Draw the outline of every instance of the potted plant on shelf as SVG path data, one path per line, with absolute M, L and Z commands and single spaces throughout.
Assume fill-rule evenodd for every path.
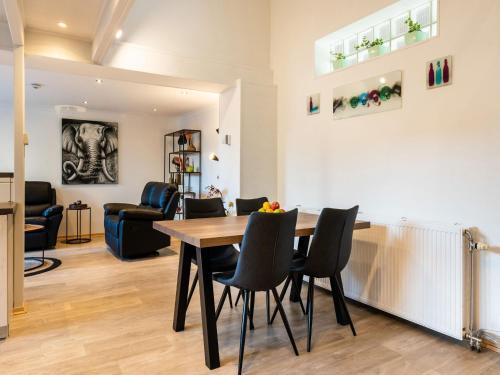
M 384 40 L 381 38 L 373 39 L 375 40 L 371 41 L 366 37 L 363 37 L 361 44 L 355 46 L 355 48 L 358 52 L 360 50 L 367 49 L 369 57 L 375 57 L 380 55 L 383 54 L 383 48 Z
M 382 38 L 377 38 L 370 43 L 368 50 L 369 57 L 375 57 L 380 55 L 383 54 L 383 46 L 384 42 Z
M 340 69 L 346 67 L 346 56 L 342 53 L 334 53 L 335 54 L 332 54 L 333 58 L 332 61 L 333 67 L 336 71 L 336 69 Z
M 410 45 L 414 43 L 419 42 L 425 39 L 425 33 L 421 31 L 421 27 L 420 23 L 417 22 L 412 20 L 410 16 L 405 21 L 405 23 L 408 27 L 408 31 L 405 35 L 405 41 L 406 45 Z

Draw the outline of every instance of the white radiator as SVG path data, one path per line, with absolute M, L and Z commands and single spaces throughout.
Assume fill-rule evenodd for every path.
M 457 339 L 462 339 L 464 323 L 464 271 L 465 253 L 462 235 L 462 228 L 457 225 L 415 223 L 399 220 L 395 222 L 372 222 L 372 229 L 355 231 L 352 251 L 349 263 L 342 274 L 345 296 Z M 329 279 L 319 279 L 318 285 L 329 289 Z

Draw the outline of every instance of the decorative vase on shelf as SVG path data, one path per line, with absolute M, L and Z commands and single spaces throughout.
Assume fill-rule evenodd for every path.
M 187 150 L 190 151 L 196 151 L 196 148 L 193 143 L 192 138 L 192 134 L 188 134 L 186 135 L 187 141 L 187 145 L 188 143 Z
M 405 43 L 406 45 L 410 45 L 424 40 L 426 36 L 427 35 L 423 32 L 419 30 L 420 31 L 415 31 L 405 34 Z
M 185 145 L 187 142 L 186 136 L 183 132 L 182 135 L 181 133 L 178 139 L 178 142 L 177 142 L 179 146 Z
M 381 45 L 375 45 L 377 46 L 369 47 L 368 50 L 368 54 L 370 58 L 376 57 L 382 55 L 383 53 L 383 46 Z
M 332 62 L 333 68 L 334 70 L 341 69 L 347 66 L 345 58 L 340 60 L 333 60 Z

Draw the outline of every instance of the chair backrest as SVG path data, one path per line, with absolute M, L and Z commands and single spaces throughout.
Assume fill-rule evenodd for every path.
M 226 215 L 222 200 L 221 198 L 201 199 L 186 198 L 184 202 L 184 210 L 186 219 L 206 218 L 215 217 L 222 217 L 226 216 Z
M 244 289 L 256 291 L 268 290 L 276 287 L 284 281 L 288 274 L 293 256 L 293 249 L 298 210 L 294 210 L 280 214 L 255 212 L 250 215 L 242 243 L 241 250 L 233 280 L 235 285 Z
M 264 202 L 268 201 L 267 197 L 259 197 L 261 198 L 247 199 L 237 198 L 236 201 L 236 208 L 237 216 L 242 216 L 249 215 L 253 212 L 257 211 L 263 206 Z
M 26 181 L 25 186 L 25 213 L 27 217 L 34 216 L 40 216 L 45 209 L 55 204 L 56 197 L 55 196 L 55 190 L 51 186 L 50 182 L 34 181 Z
M 305 274 L 315 277 L 330 277 L 343 270 L 349 259 L 351 251 L 353 232 L 356 218 L 359 206 L 345 210 L 341 209 L 325 208 L 322 211 L 318 220 L 305 265 Z
M 173 195 L 177 190 L 176 185 L 160 182 L 148 182 L 145 186 L 142 193 L 140 206 L 156 209 L 161 211 L 165 213 Z

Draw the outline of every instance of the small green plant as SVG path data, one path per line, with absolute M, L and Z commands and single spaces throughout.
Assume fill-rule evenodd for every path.
M 405 23 L 408 27 L 408 33 L 416 32 L 417 31 L 421 31 L 421 24 L 417 22 L 412 20 L 411 17 L 408 17 L 405 21 Z
M 378 38 L 372 41 L 370 41 L 367 37 L 363 37 L 361 44 L 355 46 L 355 48 L 358 52 L 361 49 L 372 48 L 370 47 L 380 46 L 384 44 L 384 40 L 382 38 Z
M 365 36 L 364 36 L 361 43 L 360 44 L 355 46 L 355 48 L 358 52 L 361 49 L 365 49 L 370 47 L 370 43 L 371 43 L 367 37 Z
M 336 53 L 334 54 L 333 55 L 333 56 L 336 62 L 337 61 L 342 61 L 346 59 L 346 56 L 342 53 Z

